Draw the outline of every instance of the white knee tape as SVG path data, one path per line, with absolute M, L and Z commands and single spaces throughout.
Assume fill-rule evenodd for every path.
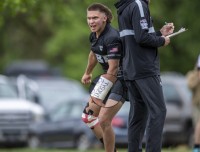
M 97 117 L 83 113 L 82 114 L 82 120 L 91 128 L 95 127 L 99 122 L 99 119 Z
M 110 90 L 113 84 L 110 80 L 107 79 L 102 76 L 101 76 L 98 81 L 93 90 L 91 93 L 91 96 L 96 98 L 99 99 L 104 100 L 106 96 Z

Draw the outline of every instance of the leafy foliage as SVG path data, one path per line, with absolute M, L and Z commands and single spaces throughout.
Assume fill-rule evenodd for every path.
M 0 54 L 1 58 L 0 63 L 0 71 L 3 71 L 5 66 L 14 60 L 25 59 L 44 59 L 54 66 L 58 66 L 61 67 L 65 75 L 79 80 L 83 73 L 87 63 L 87 59 L 89 51 L 89 46 L 88 37 L 90 32 L 86 20 L 86 10 L 88 5 L 94 2 L 93 0 L 0 0 L 0 11 L 2 15 L 0 17 Z M 151 1 L 150 7 L 156 29 L 159 29 L 165 21 L 170 22 L 174 22 L 177 30 L 183 26 L 189 29 L 186 33 L 171 39 L 171 45 L 159 49 L 161 60 L 161 71 L 171 70 L 183 73 L 184 74 L 194 66 L 198 53 L 199 45 L 200 37 L 199 39 L 200 22 L 198 19 L 198 9 L 200 5 L 200 1 L 196 0 L 191 1 L 185 0 L 164 0 L 160 1 Z M 115 1 L 102 0 L 101 3 L 103 3 L 110 7 L 113 12 L 114 16 L 113 26 L 117 28 L 117 18 L 116 11 L 113 5 Z M 94 74 L 98 74 L 100 69 L 98 67 Z

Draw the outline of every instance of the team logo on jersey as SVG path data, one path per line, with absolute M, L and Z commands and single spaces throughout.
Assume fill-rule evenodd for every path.
M 160 80 L 160 85 L 162 88 L 162 82 Z
M 113 48 L 109 51 L 112 53 L 118 52 L 118 48 L 116 47 L 114 48 Z
M 142 29 L 148 29 L 148 24 L 146 19 L 141 19 L 140 21 L 140 25 Z
M 99 46 L 100 51 L 103 51 L 103 46 Z

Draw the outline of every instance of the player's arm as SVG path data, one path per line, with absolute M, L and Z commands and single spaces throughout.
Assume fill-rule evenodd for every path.
M 92 72 L 95 67 L 97 63 L 97 60 L 95 55 L 91 50 L 88 57 L 88 61 L 86 69 L 84 75 L 82 77 L 81 82 L 84 84 L 89 84 L 91 81 L 92 76 Z
M 108 59 L 108 63 L 109 67 L 107 71 L 106 78 L 112 81 L 113 82 L 117 81 L 116 80 L 117 75 L 119 67 L 121 57 L 122 53 L 120 40 L 117 36 L 117 35 L 113 37 L 108 38 L 110 39 L 106 41 L 108 42 L 107 47 Z
M 108 61 L 109 67 L 107 71 L 107 74 L 104 75 L 104 77 L 113 82 L 117 81 L 116 80 L 117 73 L 118 71 L 119 63 L 119 59 L 109 59 Z
M 108 60 L 109 67 L 107 71 L 107 75 L 108 74 L 115 76 L 117 75 L 119 64 L 119 59 L 112 59 Z

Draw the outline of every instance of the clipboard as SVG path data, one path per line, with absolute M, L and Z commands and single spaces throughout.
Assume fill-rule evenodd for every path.
M 188 30 L 189 29 L 186 29 L 182 27 L 180 30 L 165 37 L 169 37 L 170 38 L 180 34 Z

